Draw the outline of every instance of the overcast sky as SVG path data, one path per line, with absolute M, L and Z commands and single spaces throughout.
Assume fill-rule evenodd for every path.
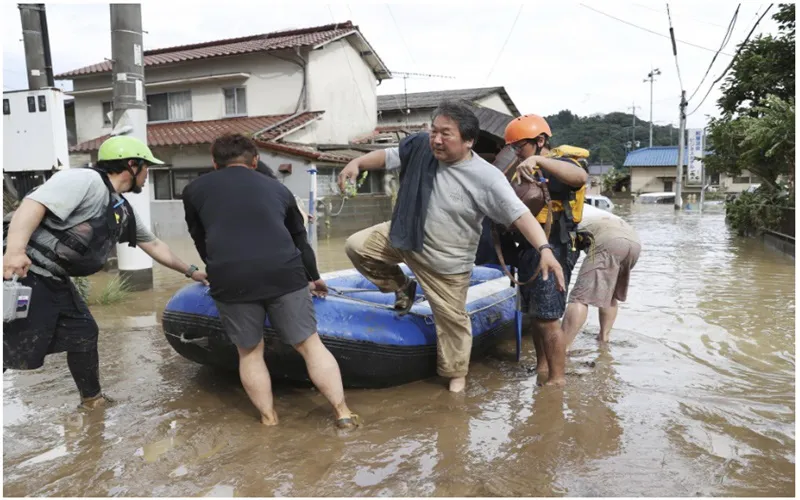
M 637 3 L 596 1 L 581 3 L 531 2 L 524 4 L 495 1 L 472 5 L 467 2 L 430 2 L 376 3 L 356 2 L 327 4 L 295 1 L 291 3 L 178 2 L 145 0 L 142 6 L 145 49 L 150 49 L 352 20 L 391 70 L 452 76 L 456 79 L 423 78 L 407 79 L 408 92 L 503 85 L 521 111 L 547 115 L 567 108 L 580 115 L 629 110 L 635 101 L 637 117 L 649 119 L 650 85 L 643 82 L 652 66 L 662 71 L 655 84 L 653 114 L 656 123 L 677 123 L 680 85 L 669 39 L 669 23 L 664 2 L 641 1 Z M 47 16 L 55 74 L 110 58 L 110 25 L 108 4 L 47 3 Z M 669 3 L 676 39 L 713 50 L 707 50 L 678 42 L 678 61 L 687 98 L 693 94 L 723 38 L 737 3 L 717 1 Z M 3 86 L 5 90 L 27 88 L 19 11 L 14 1 L 3 3 Z M 742 3 L 733 36 L 695 97 L 690 100 L 689 113 L 699 104 L 713 80 L 724 70 L 767 3 Z M 704 126 L 706 114 L 717 116 L 716 100 L 719 96 L 717 84 L 702 106 L 688 120 L 689 127 Z M 383 82 L 378 88 L 378 94 L 403 93 L 403 78 Z M 777 9 L 777 3 L 753 34 L 777 32 L 771 16 Z M 665 36 L 660 36 L 607 17 L 599 11 Z

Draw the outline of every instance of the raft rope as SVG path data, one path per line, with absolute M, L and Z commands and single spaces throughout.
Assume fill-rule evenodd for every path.
M 182 343 L 189 344 L 194 344 L 200 346 L 200 347 L 208 350 L 209 341 L 208 337 L 201 337 L 193 339 L 189 339 L 185 338 L 184 334 L 178 335 L 173 334 L 165 331 L 165 334 L 173 337 L 179 339 Z

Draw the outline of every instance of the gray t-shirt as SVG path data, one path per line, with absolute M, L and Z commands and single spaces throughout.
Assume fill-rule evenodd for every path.
M 85 168 L 75 168 L 61 171 L 55 174 L 46 182 L 37 189 L 30 193 L 25 197 L 44 205 L 52 215 L 46 215 L 42 222 L 45 227 L 58 231 L 67 229 L 106 213 L 109 202 L 109 191 L 98 172 Z M 155 236 L 143 222 L 134 208 L 133 212 L 136 220 L 136 235 L 137 243 L 149 242 L 155 240 Z M 38 242 L 48 246 L 55 245 L 55 237 L 45 232 L 35 231 L 31 238 L 36 237 Z M 50 272 L 34 265 L 35 272 L 40 275 L 53 276 Z M 121 195 L 114 193 L 114 201 L 121 201 Z M 120 221 L 124 225 L 127 221 Z
M 508 227 L 529 210 L 519 199 L 502 172 L 472 152 L 470 159 L 451 165 L 440 162 L 437 172 L 426 216 L 423 246 L 420 259 L 434 270 L 443 274 L 457 274 L 471 271 L 473 266 L 482 230 L 482 223 L 485 216 Z M 395 170 L 401 166 L 399 148 L 385 149 L 386 170 Z

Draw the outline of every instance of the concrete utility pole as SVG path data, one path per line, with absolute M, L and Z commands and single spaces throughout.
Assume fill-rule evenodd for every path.
M 650 81 L 650 114 L 649 147 L 652 148 L 653 146 L 653 89 L 654 77 L 661 74 L 660 70 L 658 68 L 654 69 L 651 69 L 651 71 L 648 75 L 648 78 L 643 81 L 646 82 Z
M 636 109 L 641 109 L 641 107 L 635 105 L 635 102 L 633 102 L 631 108 L 627 108 L 632 110 L 633 119 L 632 132 L 632 142 L 634 147 L 636 146 L 635 131 L 636 131 L 635 126 L 636 128 L 636 119 L 635 112 L 636 114 Z
M 147 110 L 145 93 L 141 4 L 110 4 L 113 93 L 113 126 L 112 135 L 130 135 L 147 143 Z M 129 286 L 134 290 L 144 290 L 153 288 L 153 260 L 139 248 L 130 248 L 127 244 L 117 245 L 118 265 L 120 276 L 127 279 Z M 140 220 L 145 226 L 150 227 L 150 192 L 149 183 L 145 183 L 140 194 L 125 194 L 126 198 L 135 209 Z
M 35 90 L 55 86 L 54 82 L 46 20 L 45 4 L 17 4 L 20 11 L 28 82 L 28 89 Z
M 685 161 L 685 149 L 686 113 L 685 111 L 688 104 L 685 97 L 686 92 L 682 90 L 679 111 L 679 115 L 680 119 L 679 123 L 678 154 L 678 159 L 677 172 L 675 186 L 675 193 L 674 210 L 682 210 L 682 201 L 681 197 L 682 189 L 683 166 Z

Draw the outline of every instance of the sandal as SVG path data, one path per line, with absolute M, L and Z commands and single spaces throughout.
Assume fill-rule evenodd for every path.
M 352 429 L 360 427 L 362 423 L 360 416 L 356 414 L 352 414 L 348 417 L 340 418 L 336 420 L 336 424 L 337 428 L 342 429 Z

